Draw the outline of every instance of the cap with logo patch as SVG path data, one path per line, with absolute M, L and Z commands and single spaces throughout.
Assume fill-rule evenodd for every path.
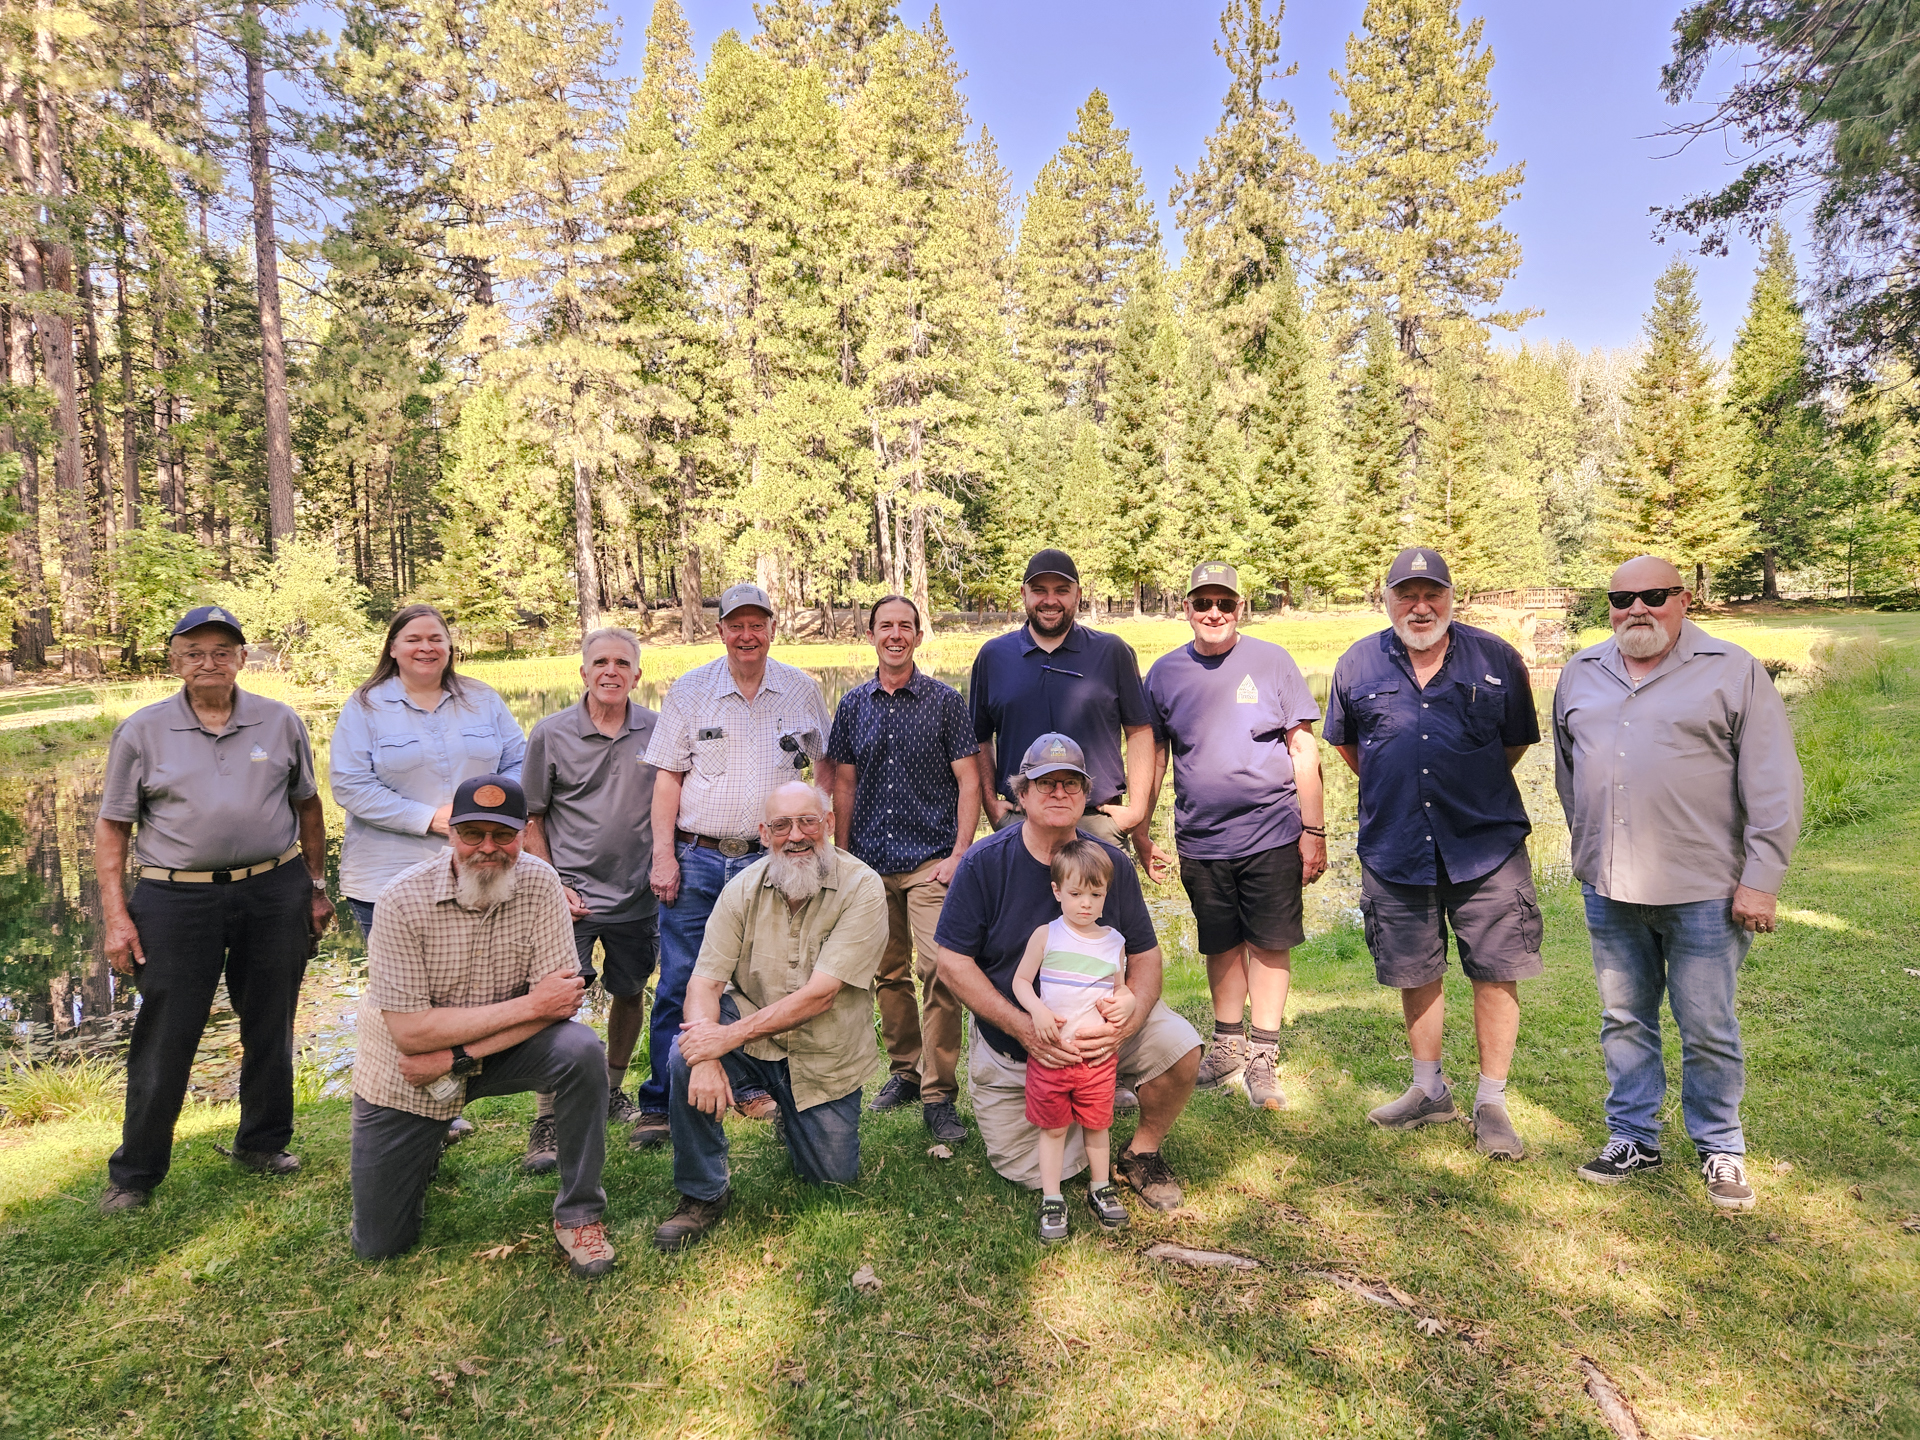
M 218 605 L 195 607 L 184 614 L 170 633 L 170 638 L 179 636 L 197 628 L 210 625 L 226 629 L 240 645 L 247 644 L 246 639 L 236 618 Z
M 1077 584 L 1080 579 L 1075 562 L 1064 550 L 1050 548 L 1034 553 L 1024 572 L 1023 583 L 1028 583 L 1041 576 L 1050 574 L 1059 576 Z
M 1437 551 L 1423 547 L 1410 547 L 1400 551 L 1391 563 L 1386 582 L 1389 589 L 1412 580 L 1427 580 L 1449 589 L 1453 588 L 1447 564 Z
M 1242 595 L 1236 567 L 1222 562 L 1205 562 L 1193 568 L 1187 592 L 1188 596 L 1201 588 L 1211 586 L 1227 589 L 1237 597 Z
M 1026 750 L 1018 773 L 1029 780 L 1057 772 L 1077 773 L 1091 783 L 1091 777 L 1086 769 L 1083 749 L 1070 737 L 1055 731 L 1039 735 Z
M 740 608 L 755 607 L 761 609 L 771 618 L 776 612 L 765 590 L 753 583 L 741 583 L 728 588 L 722 593 L 719 603 L 719 619 L 725 619 Z
M 528 816 L 524 792 L 518 781 L 505 776 L 489 774 L 472 777 L 462 782 L 456 789 L 449 818 L 449 826 L 472 822 L 494 822 L 518 831 L 524 828 Z

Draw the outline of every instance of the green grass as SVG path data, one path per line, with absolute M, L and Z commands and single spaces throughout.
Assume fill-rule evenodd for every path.
M 119 1063 L 105 1058 L 85 1058 L 69 1063 L 14 1064 L 0 1071 L 0 1126 L 27 1126 L 53 1121 L 102 1115 L 117 1121 L 125 1090 L 125 1071 Z

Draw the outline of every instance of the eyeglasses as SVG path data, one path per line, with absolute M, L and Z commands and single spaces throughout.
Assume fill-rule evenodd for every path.
M 1684 586 L 1675 585 L 1634 591 L 1607 591 L 1607 597 L 1612 608 L 1616 610 L 1627 610 L 1637 597 L 1647 608 L 1657 608 L 1665 604 L 1670 597 L 1683 592 Z
M 466 845 L 479 846 L 491 837 L 496 846 L 504 847 L 512 843 L 517 832 L 498 833 L 497 827 L 473 825 L 460 825 L 454 827 L 454 834 Z
M 1231 597 L 1199 597 L 1189 596 L 1186 601 L 1194 613 L 1207 613 L 1217 608 L 1223 613 L 1230 613 L 1237 607 L 1238 599 Z
M 238 651 L 231 648 L 217 648 L 210 651 L 203 651 L 198 649 L 176 652 L 181 661 L 190 666 L 198 666 L 202 664 L 211 664 L 217 667 L 224 668 L 235 663 L 238 657 Z
M 783 837 L 798 829 L 801 833 L 811 835 L 822 833 L 825 823 L 825 817 L 817 814 L 808 814 L 795 817 L 782 817 L 766 822 L 766 827 L 771 834 Z
M 1080 777 L 1071 775 L 1063 775 L 1037 778 L 1029 781 L 1031 787 L 1040 791 L 1044 794 L 1058 794 L 1080 791 L 1083 787 Z

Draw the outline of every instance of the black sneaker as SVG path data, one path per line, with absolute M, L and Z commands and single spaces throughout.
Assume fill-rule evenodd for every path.
M 920 1087 L 918 1081 L 905 1074 L 894 1074 L 888 1078 L 869 1105 L 868 1110 L 878 1112 L 891 1110 L 919 1101 Z
M 632 1100 L 623 1089 L 610 1089 L 607 1115 L 610 1123 L 631 1124 L 639 1118 L 641 1112 Z
M 276 1152 L 253 1151 L 236 1148 L 231 1154 L 232 1161 L 240 1167 L 256 1173 L 276 1175 L 285 1175 L 297 1172 L 301 1168 L 299 1157 L 283 1150 Z
M 1597 1156 L 1576 1170 L 1576 1177 L 1594 1184 L 1611 1185 L 1621 1184 L 1638 1172 L 1658 1168 L 1662 1163 L 1660 1151 L 1643 1148 L 1631 1140 L 1616 1137 L 1610 1139 Z
M 134 1188 L 109 1184 L 98 1200 L 98 1210 L 105 1215 L 145 1207 L 149 1202 L 150 1192 Z
M 1116 1187 L 1110 1181 L 1097 1186 L 1090 1186 L 1087 1193 L 1087 1203 L 1101 1228 L 1108 1230 L 1118 1230 L 1128 1228 L 1131 1219 Z
M 1739 1211 L 1751 1211 L 1757 1203 L 1756 1193 L 1747 1179 L 1743 1156 L 1721 1152 L 1707 1154 L 1703 1163 L 1703 1174 L 1709 1199 L 1718 1208 Z
M 955 1104 L 951 1101 L 940 1101 L 923 1105 L 923 1120 L 928 1131 L 939 1141 L 949 1144 L 963 1144 L 969 1139 L 969 1131 L 959 1117 Z
M 557 1170 L 558 1164 L 556 1124 L 553 1117 L 538 1117 L 531 1124 L 522 1170 L 529 1174 L 543 1174 Z
M 1038 1221 L 1038 1238 L 1042 1244 L 1057 1244 L 1065 1241 L 1069 1234 L 1068 1210 L 1064 1199 L 1043 1199 L 1039 1208 Z

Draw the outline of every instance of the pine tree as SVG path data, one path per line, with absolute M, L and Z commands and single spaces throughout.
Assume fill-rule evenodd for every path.
M 1331 576 L 1325 557 L 1328 484 L 1323 424 L 1327 399 L 1322 380 L 1324 368 L 1310 334 L 1291 267 L 1283 254 L 1263 287 L 1269 307 L 1257 346 L 1245 358 L 1256 389 L 1246 417 L 1253 502 L 1265 520 L 1270 543 L 1265 560 L 1274 585 L 1290 605 L 1309 585 L 1324 585 Z
M 1109 580 L 1121 593 L 1130 593 L 1134 618 L 1140 618 L 1143 587 L 1157 578 L 1161 568 L 1159 551 L 1169 476 L 1169 423 L 1177 366 L 1159 342 L 1163 326 L 1171 338 L 1177 333 L 1166 307 L 1163 284 L 1157 281 L 1137 287 L 1123 305 L 1114 355 L 1104 431 L 1106 465 L 1112 480 L 1113 512 Z
M 1101 434 L 1095 425 L 1083 418 L 1077 426 L 1070 455 L 1061 476 L 1058 501 L 1065 548 L 1073 555 L 1081 575 L 1084 595 L 1097 614 L 1100 599 L 1112 596 L 1109 578 L 1118 567 L 1119 551 L 1124 541 L 1116 524 L 1115 483 L 1102 452 Z
M 1369 324 L 1363 365 L 1347 407 L 1344 442 L 1350 472 L 1340 555 L 1343 587 L 1374 597 L 1380 593 L 1391 557 L 1406 543 L 1406 459 L 1411 431 L 1406 421 L 1400 357 L 1390 322 L 1378 312 Z
M 1629 448 L 1624 473 L 1619 477 L 1610 528 L 1610 549 L 1617 560 L 1641 553 L 1661 554 L 1683 569 L 1693 568 L 1696 598 L 1707 600 L 1710 573 L 1751 551 L 1754 531 L 1743 516 L 1733 440 L 1726 412 L 1714 384 L 1716 372 L 1700 318 L 1692 268 L 1676 259 L 1656 281 L 1654 306 L 1645 320 L 1645 351 L 1634 375 L 1627 428 Z
M 1179 413 L 1177 446 L 1173 458 L 1169 524 L 1163 526 L 1160 546 L 1160 581 L 1170 589 L 1181 585 L 1194 566 L 1208 560 L 1223 560 L 1239 568 L 1243 593 L 1256 596 L 1266 591 L 1270 577 L 1265 519 L 1252 505 L 1245 479 L 1245 455 L 1237 429 L 1221 410 L 1216 382 L 1219 369 L 1215 337 L 1201 331 L 1189 335 L 1177 376 Z
M 1565 367 L 1549 352 L 1527 347 L 1493 355 L 1488 376 L 1487 463 L 1502 503 L 1518 511 L 1499 526 L 1503 552 L 1513 562 L 1498 583 L 1512 585 L 1587 583 L 1578 570 L 1587 553 L 1595 521 L 1595 486 L 1581 452 L 1580 420 Z

